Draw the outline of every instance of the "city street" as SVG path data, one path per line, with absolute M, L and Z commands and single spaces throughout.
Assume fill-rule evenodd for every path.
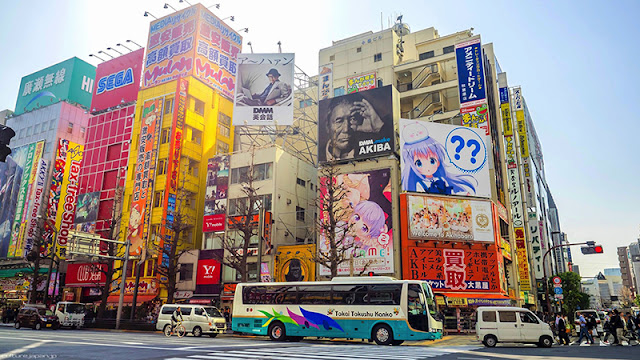
M 28 329 L 17 330 L 5 327 L 0 329 L 0 358 L 35 358 L 84 359 L 125 359 L 129 360 L 144 359 L 190 360 L 205 359 L 307 359 L 401 359 L 405 360 L 438 358 L 466 360 L 503 359 L 533 360 L 540 359 L 638 359 L 639 347 L 614 347 L 586 346 L 554 347 L 550 349 L 543 349 L 532 346 L 499 346 L 493 349 L 487 349 L 474 342 L 472 337 L 452 336 L 440 341 L 433 342 L 407 343 L 398 347 L 384 347 L 362 342 L 305 340 L 297 343 L 277 343 L 261 337 L 220 336 L 214 339 L 208 337 L 196 338 L 190 336 L 180 339 L 176 337 L 167 338 L 158 332 L 152 333 L 91 330 L 80 330 L 36 331 Z

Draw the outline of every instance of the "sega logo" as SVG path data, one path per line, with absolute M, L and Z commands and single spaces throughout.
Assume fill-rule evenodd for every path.
M 130 84 L 134 83 L 134 79 L 132 67 L 103 77 L 99 79 L 96 94 L 100 94 L 106 91 L 110 91 Z

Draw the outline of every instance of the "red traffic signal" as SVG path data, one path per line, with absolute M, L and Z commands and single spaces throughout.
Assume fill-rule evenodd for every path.
M 601 245 L 589 244 L 589 246 L 585 247 L 581 247 L 581 252 L 586 255 L 589 254 L 599 254 L 603 253 L 603 248 Z

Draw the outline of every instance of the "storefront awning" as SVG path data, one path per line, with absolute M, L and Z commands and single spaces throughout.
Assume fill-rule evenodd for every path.
M 0 272 L 0 278 L 6 278 L 19 276 L 17 274 L 23 273 L 23 276 L 29 276 L 34 273 L 33 272 L 33 268 L 23 267 L 24 268 L 5 269 L 1 269 Z M 41 267 L 40 266 L 39 271 L 40 274 L 44 274 L 48 272 L 50 270 L 46 267 Z
M 138 295 L 136 300 L 136 304 L 138 305 L 144 302 L 152 300 L 157 296 L 155 295 Z M 107 302 L 113 304 L 118 304 L 119 302 L 119 295 L 112 295 L 108 297 Z M 124 298 L 123 304 L 127 305 L 131 305 L 133 301 L 133 295 L 125 295 Z
M 505 295 L 492 293 L 467 293 L 436 293 L 436 295 L 442 295 L 446 296 L 448 305 L 459 306 L 511 306 L 511 299 Z M 441 297 L 437 297 L 437 301 L 442 305 Z

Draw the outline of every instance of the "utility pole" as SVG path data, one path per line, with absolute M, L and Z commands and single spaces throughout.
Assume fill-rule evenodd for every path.
M 264 206 L 263 202 L 260 207 L 259 213 L 258 224 L 258 238 L 257 269 L 257 282 L 262 282 L 261 275 L 262 253 L 263 240 L 264 224 L 264 217 L 265 213 Z

